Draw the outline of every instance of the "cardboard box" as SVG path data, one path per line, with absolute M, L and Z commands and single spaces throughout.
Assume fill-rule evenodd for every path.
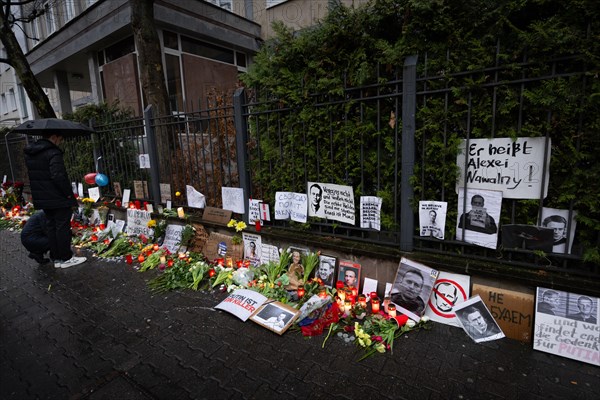
M 507 337 L 528 343 L 532 342 L 532 334 L 534 318 L 534 290 L 517 285 L 503 284 L 481 279 L 473 278 L 472 296 L 479 295 L 488 308 L 502 330 Z

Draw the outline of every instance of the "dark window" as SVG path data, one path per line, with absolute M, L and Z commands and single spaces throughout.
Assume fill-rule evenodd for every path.
M 167 31 L 163 31 L 163 39 L 165 48 L 168 48 L 178 50 L 179 48 L 178 43 L 178 39 L 177 34 Z
M 228 49 L 215 45 L 203 42 L 182 36 L 181 38 L 182 44 L 182 51 L 196 55 L 216 60 L 231 64 L 235 64 L 233 50 Z
M 110 62 L 115 60 L 123 56 L 135 52 L 135 46 L 133 36 L 127 38 L 106 48 L 105 51 L 106 58 L 106 62 Z
M 237 65 L 241 67 L 247 67 L 246 56 L 244 53 L 236 52 L 236 61 Z

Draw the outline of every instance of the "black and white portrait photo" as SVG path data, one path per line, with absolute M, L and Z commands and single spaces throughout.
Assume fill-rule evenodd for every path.
M 320 184 L 316 183 L 312 183 L 309 187 L 309 191 L 308 195 L 309 201 L 309 211 L 308 215 L 316 217 L 325 217 L 325 210 L 322 203 L 323 197 L 323 189 Z
M 447 202 L 427 201 L 419 201 L 420 236 L 429 236 L 438 239 L 444 239 L 445 224 L 447 207 Z
M 498 229 L 497 222 L 500 218 L 501 207 L 502 203 L 502 192 L 498 191 L 478 190 L 469 189 L 465 190 L 461 188 L 458 193 L 458 216 L 456 235 L 456 239 L 477 245 L 489 248 L 496 249 L 498 238 Z
M 324 285 L 330 288 L 332 288 L 335 282 L 335 271 L 336 259 L 337 258 L 325 255 L 319 255 L 319 265 L 317 270 L 315 274 L 316 277 L 321 279 Z
M 140 154 L 139 157 L 139 161 L 140 169 L 146 169 L 150 168 L 150 164 L 149 155 L 147 154 Z
M 455 309 L 457 319 L 467 334 L 477 343 L 499 339 L 504 337 L 504 334 L 479 296 L 477 295 L 463 303 Z
M 565 254 L 570 254 L 576 227 L 576 218 L 577 212 L 573 211 L 571 216 L 570 227 L 568 223 L 569 210 L 565 210 L 543 207 L 542 212 L 541 221 L 540 225 L 545 228 L 551 229 L 553 234 L 552 252 Z
M 255 314 L 250 317 L 251 320 L 281 335 L 286 331 L 293 322 L 299 313 L 299 311 L 291 307 L 279 302 L 265 303 Z
M 397 306 L 399 311 L 405 314 L 412 319 L 418 321 L 425 311 L 425 307 L 430 297 L 435 282 L 438 276 L 438 271 L 421 264 L 405 258 L 402 258 L 396 274 L 395 280 L 390 291 L 391 301 Z

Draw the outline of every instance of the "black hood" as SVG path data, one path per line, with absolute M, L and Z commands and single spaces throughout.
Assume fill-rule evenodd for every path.
M 41 139 L 35 142 L 36 143 L 31 144 L 24 149 L 24 153 L 32 156 L 36 154 L 51 148 L 59 149 L 60 150 L 55 144 L 50 141 L 46 139 Z

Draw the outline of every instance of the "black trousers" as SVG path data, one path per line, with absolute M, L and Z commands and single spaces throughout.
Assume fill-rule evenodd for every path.
M 50 249 L 50 259 L 55 260 L 64 261 L 68 260 L 72 257 L 73 253 L 71 249 L 71 224 L 72 210 L 69 206 L 68 208 L 50 209 L 44 209 L 47 219 L 48 237 Z

